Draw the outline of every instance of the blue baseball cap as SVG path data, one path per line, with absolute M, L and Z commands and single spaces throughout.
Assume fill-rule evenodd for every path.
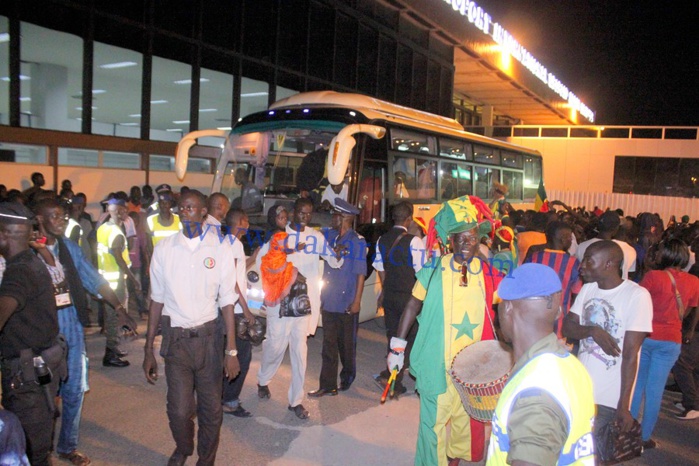
M 515 300 L 536 297 L 546 297 L 562 290 L 561 282 L 556 272 L 551 268 L 543 264 L 531 263 L 525 263 L 515 269 L 502 280 L 498 288 L 498 295 L 501 299 L 510 301 Z
M 125 201 L 123 199 L 113 198 L 112 198 L 107 201 L 107 205 L 116 205 L 120 206 L 125 207 L 127 206 Z

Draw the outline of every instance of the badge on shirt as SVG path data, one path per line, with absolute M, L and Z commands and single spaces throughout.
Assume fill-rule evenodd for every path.
M 59 307 L 63 307 L 68 306 L 72 304 L 71 297 L 69 292 L 64 292 L 66 293 L 61 293 L 55 294 L 56 306 Z
M 211 269 L 215 267 L 215 261 L 212 257 L 208 257 L 204 259 L 204 265 L 207 269 Z

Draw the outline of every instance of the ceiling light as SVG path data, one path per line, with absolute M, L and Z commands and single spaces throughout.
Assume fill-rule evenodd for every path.
M 130 114 L 127 116 L 134 118 L 141 118 L 141 114 Z
M 0 43 L 9 42 L 10 38 L 10 37 L 9 33 L 0 33 Z
M 245 93 L 241 94 L 241 97 L 252 97 L 267 96 L 268 94 L 268 92 L 253 92 L 249 93 Z
M 227 131 L 232 129 L 232 127 L 217 127 L 217 130 L 220 130 Z
M 153 104 L 165 104 L 169 102 L 166 100 L 151 100 L 150 103 Z
M 131 61 L 125 61 L 123 62 L 119 62 L 104 64 L 99 66 L 100 68 L 105 69 L 114 69 L 130 67 L 139 65 L 135 62 Z
M 30 80 L 31 78 L 28 76 L 20 74 L 19 76 L 19 80 L 22 81 Z M 5 76 L 1 78 L 0 79 L 1 80 L 5 82 L 10 82 L 10 78 L 9 76 Z
M 103 94 L 107 92 L 106 90 L 100 89 L 93 89 L 92 92 L 93 95 L 99 94 Z
M 81 107 L 75 107 L 75 110 L 81 111 L 84 109 Z M 92 110 L 94 110 L 98 109 L 98 107 L 92 106 Z
M 121 123 L 118 125 L 125 126 L 140 126 L 140 124 L 135 122 L 124 122 L 126 123 Z
M 182 80 L 179 80 L 173 81 L 174 84 L 183 85 L 192 83 L 192 80 L 190 79 L 186 79 Z M 200 83 L 209 82 L 209 79 L 205 78 L 200 78 Z
M 27 102 L 31 101 L 31 97 L 20 97 L 20 101 L 23 102 Z
M 218 111 L 218 109 L 212 108 L 208 108 L 204 109 L 200 109 L 199 112 L 202 113 L 214 112 Z
M 184 131 L 180 128 L 169 128 L 171 129 L 166 129 L 167 132 L 182 132 Z
M 189 124 L 190 122 L 190 120 L 176 120 L 172 122 L 175 124 Z

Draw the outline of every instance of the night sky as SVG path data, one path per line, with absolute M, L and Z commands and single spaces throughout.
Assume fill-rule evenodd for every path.
M 616 125 L 678 125 L 699 126 L 699 38 L 699 8 L 695 2 L 677 2 L 598 0 L 482 0 L 476 2 L 500 23 L 551 72 L 595 112 L 597 124 Z

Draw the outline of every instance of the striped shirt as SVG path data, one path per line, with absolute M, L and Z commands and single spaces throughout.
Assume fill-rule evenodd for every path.
M 576 257 L 568 254 L 566 251 L 546 249 L 535 253 L 531 256 L 531 262 L 545 265 L 550 267 L 557 273 L 562 284 L 562 315 L 556 321 L 554 330 L 561 339 L 561 334 L 563 319 L 569 311 L 572 303 L 571 296 L 580 292 L 582 285 L 582 281 L 579 275 L 580 264 Z

